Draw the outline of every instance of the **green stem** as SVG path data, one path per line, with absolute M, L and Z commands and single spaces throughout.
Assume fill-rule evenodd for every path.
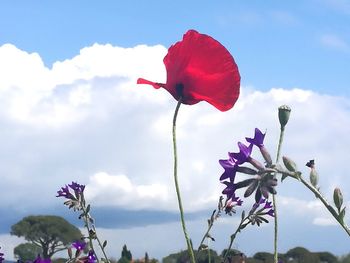
M 275 195 L 272 196 L 273 201 L 274 215 L 275 213 L 274 220 L 274 263 L 278 263 L 278 246 L 277 248 L 278 240 L 278 220 L 277 205 L 277 201 Z M 284 132 L 284 126 L 281 126 L 279 140 L 276 159 L 276 164 L 278 163 L 280 158 L 281 152 L 281 147 L 283 142 Z
M 176 136 L 176 121 L 179 109 L 181 105 L 182 101 L 182 97 L 180 97 L 177 104 L 174 115 L 173 120 L 172 134 L 173 136 L 173 144 L 174 164 L 174 177 L 175 187 L 177 195 L 179 209 L 180 213 L 180 217 L 183 231 L 186 241 L 189 254 L 190 254 L 190 258 L 192 263 L 195 263 L 195 259 L 193 250 L 190 239 L 189 239 L 186 228 L 182 203 L 181 198 L 180 190 L 178 182 L 177 171 L 177 157 Z
M 198 248 L 198 252 L 200 251 L 203 244 L 206 238 L 207 238 L 210 231 L 213 226 L 214 222 L 214 216 L 216 211 L 214 210 L 211 217 L 208 221 L 209 222 L 207 231 L 206 232 L 202 238 L 201 242 L 200 243 Z
M 99 261 L 93 246 L 93 243 L 91 235 L 91 231 L 88 214 L 86 212 L 85 203 L 82 208 L 84 216 L 84 220 L 85 226 L 87 230 L 89 239 L 89 244 L 90 248 L 94 253 L 96 255 L 97 261 L 98 263 Z
M 106 254 L 104 249 L 103 244 L 101 244 L 100 240 L 97 235 L 97 232 L 95 226 L 93 222 L 94 222 L 87 209 L 85 202 L 85 198 L 83 197 L 81 198 L 83 199 L 82 206 L 82 210 L 84 215 L 84 219 L 85 225 L 87 229 L 89 236 L 89 244 L 92 250 L 96 256 L 97 260 L 98 263 L 99 261 L 99 260 L 93 246 L 93 243 L 92 238 L 90 233 L 91 231 L 94 233 L 94 237 L 97 241 L 101 249 L 107 263 L 109 263 L 109 260 Z
M 104 248 L 102 243 L 101 245 L 101 242 L 97 235 L 95 226 L 94 225 L 93 223 L 92 226 L 94 233 L 95 231 L 96 239 L 100 247 L 105 259 L 107 263 L 109 263 L 109 260 L 106 254 Z
M 278 163 L 280 158 L 281 152 L 281 147 L 283 143 L 284 133 L 285 128 L 281 126 L 280 133 L 279 141 L 278 146 L 276 159 L 276 163 Z
M 273 195 L 273 199 L 274 215 L 274 262 L 277 263 L 278 261 L 278 254 L 277 250 L 278 250 L 277 246 L 278 238 L 278 228 L 277 211 L 277 206 L 276 199 L 275 195 Z
M 238 234 L 239 231 L 240 233 L 241 227 L 246 220 L 249 220 L 249 215 L 248 215 L 242 219 L 241 220 L 241 221 L 235 232 L 231 235 L 230 243 L 227 249 L 223 259 L 223 263 L 225 263 L 227 259 L 230 249 L 231 251 L 232 246 L 237 234 Z
M 299 178 L 302 183 L 310 190 L 314 193 L 317 198 L 319 198 L 324 205 L 327 209 L 333 216 L 338 222 L 350 237 L 350 229 L 346 224 L 340 217 L 336 212 L 334 209 L 327 201 L 318 190 L 306 181 L 300 176 Z

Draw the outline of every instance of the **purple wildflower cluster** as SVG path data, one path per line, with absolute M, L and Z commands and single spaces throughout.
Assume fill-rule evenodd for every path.
M 249 213 L 249 218 L 253 226 L 255 223 L 259 226 L 262 222 L 268 223 L 268 220 L 263 217 L 264 215 L 268 215 L 272 217 L 274 217 L 274 210 L 273 210 L 271 202 L 270 203 L 267 199 L 263 199 L 263 198 L 257 203 L 255 203 Z
M 83 241 L 76 241 L 72 243 L 72 247 L 74 247 L 77 251 L 81 251 L 84 250 L 85 246 L 86 248 L 86 243 Z
M 4 260 L 4 254 L 0 252 L 0 263 L 2 263 Z M 0 246 L 0 248 L 1 248 L 1 247 Z
M 46 259 L 41 258 L 39 254 L 37 257 L 32 263 L 51 263 L 51 259 L 50 258 Z
M 255 130 L 254 138 L 246 138 L 248 145 L 238 142 L 239 152 L 228 152 L 229 159 L 219 160 L 220 165 L 225 169 L 219 180 L 226 186 L 222 192 L 226 197 L 226 204 L 228 204 L 232 207 L 236 205 L 239 206 L 244 202 L 236 196 L 236 190 L 242 188 L 246 187 L 244 197 L 248 197 L 255 191 L 255 207 L 265 202 L 265 205 L 263 210 L 268 208 L 267 201 L 269 194 L 277 194 L 274 188 L 277 184 L 277 180 L 274 175 L 274 170 L 269 168 L 273 167 L 271 157 L 264 144 L 265 133 L 262 133 L 257 127 Z M 251 156 L 254 146 L 259 149 L 262 156 L 265 161 L 265 166 Z M 240 182 L 235 182 L 236 173 L 239 172 L 253 176 L 250 178 Z M 273 210 L 264 213 L 273 216 Z M 243 165 L 250 164 L 250 167 Z M 255 211 L 257 208 L 251 210 Z
M 81 185 L 75 182 L 71 182 L 73 183 L 66 185 L 60 189 L 57 193 L 58 195 L 55 197 L 63 197 L 67 199 L 64 203 L 66 205 L 70 208 L 72 208 L 75 210 L 80 210 L 82 209 L 82 205 L 85 201 L 84 197 L 84 193 L 85 185 Z
M 84 249 L 85 249 L 87 245 L 88 244 L 83 241 L 76 241 L 72 243 L 72 247 L 76 249 L 75 258 L 78 259 L 76 262 L 85 263 L 95 263 L 97 259 L 95 255 L 93 250 L 89 250 L 88 254 L 86 256 L 80 257 L 79 257 Z

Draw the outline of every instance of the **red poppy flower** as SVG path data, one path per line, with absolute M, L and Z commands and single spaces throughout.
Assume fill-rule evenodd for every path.
M 232 56 L 223 45 L 208 35 L 201 34 L 194 30 L 190 30 L 183 35 L 183 40 L 176 43 L 169 48 L 168 52 L 163 61 L 167 71 L 167 80 L 166 84 L 158 83 L 139 78 L 137 84 L 149 84 L 156 88 L 165 88 L 177 101 L 182 96 L 182 103 L 192 105 L 202 101 L 206 101 L 222 111 L 226 111 L 232 108 L 239 96 L 240 78 L 238 68 Z

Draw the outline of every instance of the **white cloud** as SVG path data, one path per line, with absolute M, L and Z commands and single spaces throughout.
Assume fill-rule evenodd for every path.
M 93 200 L 95 206 L 106 205 L 106 200 L 108 200 L 107 204 L 109 205 L 121 207 L 128 209 L 166 209 L 170 195 L 167 186 L 163 184 L 155 183 L 147 185 L 134 185 L 126 175 L 111 175 L 101 172 L 90 177 L 89 183 L 86 188 L 86 198 L 89 200 Z M 154 207 L 156 203 L 158 207 Z
M 55 63 L 51 69 L 45 68 L 39 54 L 29 54 L 11 45 L 0 46 L 0 67 L 1 71 L 0 86 L 0 119 L 3 135 L 0 139 L 2 190 L 0 194 L 4 207 L 13 207 L 25 211 L 26 206 L 50 205 L 59 203 L 54 196 L 59 187 L 74 180 L 87 185 L 87 196 L 93 206 L 109 205 L 136 210 L 156 207 L 162 210 L 175 211 L 177 207 L 172 175 L 173 169 L 171 131 L 172 116 L 176 103 L 165 90 L 135 84 L 138 76 L 159 82 L 164 81 L 165 73 L 162 60 L 166 50 L 163 46 L 123 48 L 97 44 L 83 49 L 80 54 L 69 60 Z M 264 92 L 242 88 L 241 97 L 233 109 L 223 113 L 204 102 L 193 106 L 182 105 L 178 118 L 179 181 L 186 213 L 215 208 L 218 197 L 223 188 L 218 179 L 223 170 L 218 163 L 219 159 L 227 158 L 227 151 L 237 151 L 237 142 L 253 135 L 255 126 L 267 131 L 265 144 L 273 157 L 276 153 L 279 128 L 276 108 L 282 104 L 289 104 L 292 109 L 291 117 L 286 129 L 282 153 L 294 159 L 307 179 L 308 171 L 304 165 L 310 159 L 315 159 L 320 176 L 320 187 L 327 197 L 331 196 L 334 185 L 342 188 L 345 200 L 349 200 L 350 190 L 346 188 L 350 183 L 345 164 L 349 162 L 350 99 L 319 94 L 309 90 L 276 88 Z M 277 190 L 293 206 L 292 213 L 303 219 L 302 208 L 310 211 L 310 224 L 325 224 L 327 216 L 323 214 L 324 207 L 308 206 L 314 197 L 302 186 L 292 180 L 286 180 Z M 260 158 L 259 153 L 254 151 L 255 158 Z
M 135 86 L 137 76 L 147 76 L 163 82 L 165 74 L 162 59 L 166 51 L 165 47 L 159 46 L 149 47 L 140 45 L 134 48 L 121 48 L 108 45 L 95 45 L 82 49 L 80 54 L 70 60 L 54 63 L 52 69 L 46 68 L 40 56 L 35 53 L 29 54 L 10 44 L 0 46 L 0 72 L 2 73 L 0 99 L 3 103 L 2 113 L 14 120 L 36 126 L 42 126 L 61 127 L 67 124 L 77 123 L 89 117 L 91 113 L 87 109 L 87 105 L 91 106 L 101 102 L 97 101 L 96 93 L 101 93 L 100 88 L 96 83 L 98 79 L 117 77 L 119 79 L 118 88 L 127 90 L 120 99 L 128 100 L 130 95 L 134 100 L 137 88 L 131 88 Z M 137 99 L 153 99 L 154 97 L 138 91 Z M 155 100 L 161 101 L 162 96 L 158 96 Z

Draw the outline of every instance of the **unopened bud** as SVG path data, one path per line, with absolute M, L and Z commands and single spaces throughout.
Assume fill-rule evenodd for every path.
M 310 181 L 312 185 L 316 188 L 318 184 L 318 174 L 315 168 L 311 168 L 310 175 Z
M 266 147 L 262 146 L 263 147 L 259 147 L 261 153 L 267 165 L 267 167 L 271 167 L 272 165 L 272 160 L 271 156 L 267 150 Z
M 340 189 L 339 188 L 335 188 L 334 191 L 333 195 L 333 199 L 334 203 L 338 210 L 340 210 L 343 203 L 343 196 Z
M 237 168 L 237 172 L 246 173 L 244 174 L 255 175 L 259 173 L 255 170 L 249 167 L 242 166 L 238 166 Z
M 290 115 L 291 109 L 290 107 L 286 105 L 283 105 L 278 108 L 278 115 L 280 124 L 282 129 L 283 129 L 288 122 Z
M 261 163 L 257 160 L 253 158 L 249 158 L 249 163 L 251 164 L 260 171 L 264 170 L 266 168 L 261 164 L 263 163 Z
M 72 259 L 72 250 L 70 246 L 67 250 L 69 258 L 70 259 Z
M 297 167 L 294 161 L 293 161 L 289 158 L 285 156 L 282 157 L 283 161 L 284 164 L 288 171 L 289 170 L 291 172 L 295 172 L 297 171 Z

